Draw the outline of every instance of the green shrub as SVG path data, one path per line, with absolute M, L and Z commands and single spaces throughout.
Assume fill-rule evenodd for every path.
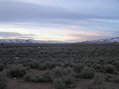
M 93 78 L 95 73 L 95 70 L 93 68 L 85 67 L 80 71 L 82 72 L 78 74 L 77 77 L 84 78 Z
M 21 77 L 25 75 L 26 73 L 26 69 L 22 66 L 24 65 L 18 64 L 20 65 L 12 65 L 8 67 L 7 71 L 7 75 L 10 77 Z
M 5 74 L 1 73 L 0 74 L 0 89 L 6 89 L 7 85 L 6 83 Z

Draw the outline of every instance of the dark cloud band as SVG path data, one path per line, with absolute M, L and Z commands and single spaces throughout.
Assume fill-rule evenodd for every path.
M 112 16 L 106 15 L 106 16 L 99 13 L 92 14 L 87 12 L 88 13 L 83 13 L 78 10 L 73 10 L 62 8 L 55 7 L 51 6 L 37 5 L 20 2 L 14 1 L 0 1 L 0 22 L 38 22 L 53 23 L 51 22 L 57 23 L 66 22 L 68 19 L 68 23 L 70 21 L 74 21 L 74 22 L 78 20 L 93 19 L 119 19 L 119 16 L 115 16 L 111 15 Z
M 22 34 L 15 32 L 0 32 L 0 37 L 13 37 L 26 38 L 34 38 L 32 37 L 36 35 L 32 34 Z

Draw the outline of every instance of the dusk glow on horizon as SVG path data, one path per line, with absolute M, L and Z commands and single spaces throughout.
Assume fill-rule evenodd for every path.
M 119 0 L 0 0 L 0 39 L 30 39 L 48 41 L 55 40 L 53 41 L 73 42 L 77 42 L 89 40 L 93 40 L 106 38 L 115 37 L 119 37 Z

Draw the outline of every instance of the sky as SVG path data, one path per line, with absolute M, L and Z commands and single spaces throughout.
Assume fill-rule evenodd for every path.
M 54 41 L 73 42 L 79 42 L 89 40 L 95 40 L 99 39 L 115 37 L 119 37 L 119 0 L 0 0 L 0 39 L 30 39 L 47 41 L 51 41 L 56 40 Z

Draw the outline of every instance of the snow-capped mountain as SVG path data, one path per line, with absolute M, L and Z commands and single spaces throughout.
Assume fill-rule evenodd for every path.
M 66 43 L 68 42 L 56 41 L 43 41 L 30 39 L 0 39 L 0 43 Z M 102 39 L 89 41 L 77 42 L 80 43 L 108 43 L 115 42 L 119 43 L 119 37 L 114 37 L 116 38 L 112 38 Z
M 80 43 L 108 43 L 115 42 L 119 43 L 119 37 L 114 37 L 116 38 L 112 38 L 102 39 L 89 41 L 84 41 Z
M 27 39 L 0 39 L 0 43 L 64 43 L 66 42 L 56 41 L 43 41 L 30 39 L 25 40 Z

